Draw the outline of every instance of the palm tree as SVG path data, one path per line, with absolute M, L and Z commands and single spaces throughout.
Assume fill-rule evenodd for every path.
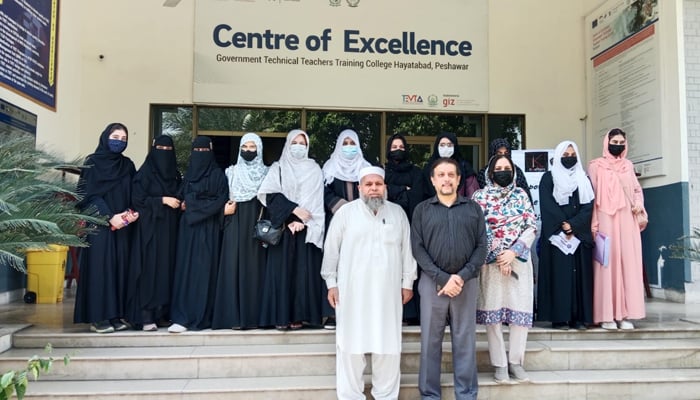
M 55 169 L 63 164 L 55 157 L 45 152 L 34 149 L 34 136 L 9 133 L 0 133 L 0 265 L 8 265 L 20 271 L 25 272 L 24 254 L 27 250 L 48 249 L 49 244 L 56 244 L 79 247 L 87 247 L 85 235 L 90 233 L 95 225 L 107 225 L 105 218 L 99 217 L 94 210 L 77 211 L 75 207 L 80 198 L 71 187 L 62 180 Z

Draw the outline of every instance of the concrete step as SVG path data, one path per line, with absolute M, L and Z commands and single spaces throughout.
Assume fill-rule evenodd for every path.
M 164 327 L 155 332 L 125 331 L 108 334 L 99 334 L 88 332 L 87 325 L 81 325 L 62 332 L 49 332 L 33 328 L 24 329 L 15 333 L 12 342 L 14 348 L 42 348 L 49 342 L 56 348 L 93 347 L 164 347 L 187 346 L 215 346 L 265 344 L 274 344 L 335 343 L 335 331 L 319 329 L 305 329 L 297 331 L 280 332 L 275 330 L 214 330 L 190 331 L 180 334 L 170 334 Z M 531 329 L 528 336 L 529 340 L 606 340 L 629 339 L 683 339 L 700 337 L 700 325 L 688 323 L 686 328 L 667 329 L 656 327 L 648 327 L 627 331 L 609 331 L 598 328 L 581 331 L 572 330 L 566 331 L 537 327 Z M 420 342 L 420 327 L 403 327 L 403 343 Z M 477 326 L 477 341 L 486 341 L 485 329 L 481 326 Z M 446 332 L 445 341 L 450 342 L 449 327 Z
M 93 399 L 108 400 L 145 399 L 149 400 L 194 399 L 260 400 L 335 399 L 335 377 L 328 375 L 316 376 L 286 377 L 221 378 L 142 380 L 74 381 L 39 381 L 30 383 L 25 399 L 37 399 L 50 398 L 54 400 Z M 631 369 L 627 370 L 578 370 L 530 372 L 531 383 L 512 385 L 498 385 L 493 382 L 491 373 L 479 373 L 479 399 L 515 398 L 524 400 L 545 399 L 585 399 L 589 400 L 626 399 L 645 400 L 670 399 L 697 399 L 700 392 L 700 369 Z M 411 400 L 419 398 L 417 374 L 402 374 L 400 400 Z M 454 400 L 452 375 L 444 373 L 441 379 L 443 388 L 443 400 Z M 369 383 L 369 377 L 364 378 Z
M 72 348 L 54 349 L 53 357 L 60 358 L 69 354 L 71 363 L 45 379 L 64 380 L 168 379 L 172 378 L 183 379 L 237 377 L 274 377 L 331 375 L 335 374 L 335 344 L 314 344 L 203 346 Z M 666 368 L 700 368 L 700 338 L 676 340 L 594 340 L 528 341 L 525 362 L 526 369 L 533 371 Z M 2 353 L 0 360 L 0 371 L 19 368 L 32 356 L 42 353 L 36 349 L 21 349 L 17 348 Z M 410 342 L 403 345 L 401 370 L 406 373 L 418 373 L 420 361 L 420 343 Z M 477 342 L 477 366 L 480 371 L 491 371 L 487 342 Z M 444 343 L 442 371 L 452 372 L 451 344 Z

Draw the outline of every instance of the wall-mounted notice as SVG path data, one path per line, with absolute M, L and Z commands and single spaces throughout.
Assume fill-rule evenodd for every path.
M 484 112 L 488 110 L 488 0 L 445 0 L 429 2 L 422 0 L 241 0 L 237 1 L 197 0 L 195 4 L 194 71 L 193 95 L 195 103 L 259 105 L 265 106 L 363 109 Z
M 43 0 L 39 1 L 19 0 L 0 0 L 0 85 L 20 94 L 52 110 L 56 109 L 57 50 L 58 41 L 58 18 L 59 0 Z
M 586 18 L 587 39 L 589 83 L 589 94 L 591 102 L 593 131 L 600 140 L 596 148 L 600 149 L 603 141 L 602 136 L 611 128 L 619 127 L 628 133 L 628 157 L 635 165 L 636 171 L 643 177 L 655 176 L 664 174 L 662 148 L 660 64 L 659 55 L 659 16 L 657 0 L 610 0 Z
M 2 99 L 0 99 L 0 134 L 31 134 L 36 136 L 37 128 L 37 115 L 32 113 L 17 106 Z

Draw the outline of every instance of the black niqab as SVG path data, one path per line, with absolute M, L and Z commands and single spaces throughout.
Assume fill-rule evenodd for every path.
M 212 169 L 216 167 L 213 151 L 195 151 L 196 148 L 204 148 L 211 149 L 211 138 L 204 136 L 199 136 L 192 142 L 192 149 L 189 166 L 185 175 L 185 180 L 189 182 L 194 182 L 199 181 L 203 176 L 208 176 Z
M 178 170 L 172 138 L 166 135 L 161 135 L 155 139 L 151 149 L 142 166 L 135 178 L 135 182 L 142 181 L 145 189 L 152 195 L 156 194 L 165 196 L 176 197 L 181 179 Z M 169 150 L 157 149 L 157 146 L 168 146 L 174 149 Z

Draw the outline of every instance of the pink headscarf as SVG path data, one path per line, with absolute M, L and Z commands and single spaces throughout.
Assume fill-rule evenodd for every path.
M 617 211 L 627 207 L 627 202 L 622 185 L 621 180 L 624 175 L 634 171 L 634 166 L 626 157 L 628 150 L 628 144 L 626 144 L 624 150 L 618 158 L 608 152 L 609 132 L 603 137 L 603 157 L 596 158 L 589 163 L 589 175 L 591 172 L 591 167 L 595 165 L 595 171 L 596 177 L 592 177 L 596 183 L 595 192 L 595 204 L 599 210 L 609 215 L 614 215 Z

